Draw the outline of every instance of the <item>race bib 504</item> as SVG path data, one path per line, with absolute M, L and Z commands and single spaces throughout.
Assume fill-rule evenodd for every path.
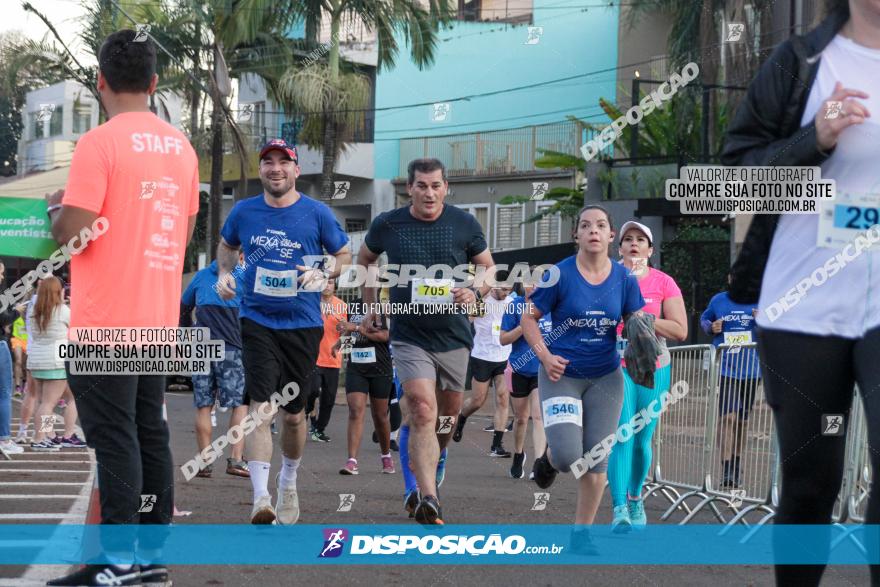
M 290 297 L 296 295 L 296 270 L 277 271 L 266 269 L 262 267 L 257 267 L 256 276 L 254 286 L 254 292 L 260 294 L 275 297 Z

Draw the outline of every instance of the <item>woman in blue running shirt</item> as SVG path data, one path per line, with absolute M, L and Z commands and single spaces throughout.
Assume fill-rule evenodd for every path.
M 607 453 L 601 441 L 615 434 L 623 402 L 624 383 L 616 343 L 617 324 L 644 306 L 637 279 L 624 267 L 609 258 L 609 247 L 614 237 L 612 221 L 607 211 L 599 205 L 589 205 L 580 210 L 575 235 L 577 253 L 559 263 L 547 274 L 531 296 L 531 305 L 521 318 L 523 334 L 542 362 L 538 375 L 543 420 L 549 449 L 533 465 L 534 481 L 542 488 L 550 487 L 558 471 L 573 471 L 579 479 L 578 497 L 575 524 L 592 524 L 602 496 L 606 479 Z M 544 314 L 551 314 L 553 330 L 547 338 L 549 347 L 545 343 L 537 322 Z M 592 549 L 588 533 L 582 532 L 581 547 Z
M 544 453 L 546 446 L 546 442 L 541 415 L 540 401 L 537 390 L 539 361 L 522 334 L 521 317 L 535 288 L 534 283 L 524 283 L 522 296 L 518 296 L 507 306 L 502 321 L 499 341 L 503 345 L 512 344 L 509 365 L 512 371 L 511 375 L 510 394 L 514 412 L 514 453 L 510 473 L 511 478 L 519 479 L 525 475 L 523 467 L 526 456 L 524 449 L 529 417 L 533 422 L 533 444 L 536 457 Z M 549 335 L 552 329 L 551 315 L 545 314 L 538 322 L 542 335 Z

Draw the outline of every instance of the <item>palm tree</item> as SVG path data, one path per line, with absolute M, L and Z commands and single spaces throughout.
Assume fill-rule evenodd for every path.
M 24 128 L 21 113 L 28 92 L 34 89 L 55 83 L 65 78 L 60 68 L 49 68 L 20 63 L 19 58 L 29 45 L 29 40 L 21 33 L 17 31 L 0 32 L 0 176 L 8 176 L 17 174 L 17 161 L 18 143 Z
M 637 132 L 639 139 L 639 157 L 660 162 L 665 159 L 671 163 L 678 163 L 683 154 L 692 156 L 700 152 L 701 132 L 699 125 L 701 104 L 695 105 L 694 115 L 687 124 L 682 124 L 683 111 L 691 112 L 691 107 L 686 101 L 674 100 L 667 103 L 642 119 L 637 127 L 624 126 L 620 135 L 614 143 L 615 154 L 627 159 L 633 132 Z M 585 180 L 582 176 L 584 161 L 581 155 L 542 149 L 537 149 L 541 156 L 535 160 L 535 167 L 542 169 L 563 169 L 576 173 L 577 184 L 574 188 L 556 187 L 548 191 L 543 197 L 554 204 L 542 208 L 525 220 L 523 224 L 535 222 L 545 217 L 558 214 L 563 218 L 574 218 L 584 203 Z M 610 169 L 600 172 L 598 179 L 604 185 L 619 191 L 630 191 L 641 186 L 656 192 L 662 192 L 664 176 L 659 174 L 643 175 L 646 171 L 633 168 L 629 178 L 615 175 Z M 721 137 L 727 122 L 727 110 L 723 105 L 715 119 L 715 142 L 710 144 L 710 152 L 717 153 L 721 146 Z M 599 103 L 610 123 L 625 114 L 605 98 L 600 98 Z M 567 119 L 576 124 L 580 131 L 599 132 L 606 126 L 587 122 L 570 115 Z M 503 205 L 527 203 L 531 198 L 521 195 L 507 195 L 498 202 Z M 607 160 L 608 156 L 600 155 L 599 160 Z
M 402 35 L 409 46 L 410 57 L 421 70 L 434 62 L 439 27 L 448 22 L 454 14 L 446 0 L 429 0 L 422 2 L 415 0 L 303 0 L 298 3 L 298 16 L 305 25 L 306 51 L 318 49 L 317 39 L 322 19 L 329 18 L 331 39 L 324 58 L 307 63 L 305 67 L 292 69 L 282 77 L 279 87 L 283 105 L 287 111 L 305 113 L 305 122 L 301 136 L 303 142 L 313 148 L 323 149 L 321 193 L 325 199 L 333 195 L 333 174 L 335 162 L 345 145 L 345 138 L 352 128 L 363 120 L 370 102 L 371 90 L 369 78 L 340 59 L 339 36 L 344 27 L 359 26 L 376 34 L 378 49 L 377 69 L 392 68 L 399 52 L 398 34 Z
M 628 24 L 632 26 L 641 19 L 657 12 L 669 14 L 673 23 L 668 40 L 669 64 L 677 70 L 692 61 L 700 65 L 700 77 L 703 84 L 747 85 L 763 58 L 770 40 L 768 34 L 773 0 L 654 0 L 650 2 L 631 4 L 627 17 Z M 742 23 L 745 27 L 741 42 L 727 43 L 722 41 L 725 31 L 721 31 L 721 18 L 728 23 Z M 728 91 L 723 94 L 724 106 L 732 112 L 744 94 L 738 92 Z M 710 92 L 710 112 L 715 115 L 722 106 L 718 103 L 717 92 Z M 717 124 L 710 127 L 710 144 L 717 141 Z M 726 65 L 722 72 L 722 53 L 726 53 Z M 690 114 L 679 119 L 684 123 L 693 118 Z M 753 18 L 748 18 L 747 5 L 751 8 Z M 696 100 L 689 100 L 690 107 L 695 108 Z M 757 35 L 759 51 L 755 50 L 755 39 Z
M 85 4 L 86 12 L 80 38 L 96 58 L 104 37 L 117 30 L 134 27 L 135 23 L 150 24 L 150 36 L 168 50 L 175 58 L 162 51 L 157 52 L 157 69 L 160 79 L 157 108 L 163 107 L 162 96 L 172 94 L 182 96 L 189 106 L 191 139 L 198 148 L 201 144 L 202 121 L 200 104 L 207 88 L 212 104 L 210 155 L 212 160 L 208 236 L 218 238 L 220 228 L 223 164 L 223 132 L 227 125 L 232 131 L 240 166 L 240 189 L 244 189 L 249 156 L 240 130 L 225 99 L 229 92 L 228 79 L 251 73 L 263 79 L 271 94 L 276 96 L 279 79 L 293 63 L 293 52 L 302 46 L 285 36 L 296 20 L 298 0 L 180 0 L 176 2 L 161 0 L 128 0 L 122 9 L 113 0 L 91 0 Z M 26 2 L 24 8 L 36 14 L 49 28 L 57 43 L 31 43 L 19 58 L 20 65 L 40 63 L 82 83 L 100 100 L 95 85 L 97 68 L 83 66 L 76 59 L 49 19 Z M 212 74 L 202 69 L 202 65 L 212 68 Z
M 294 51 L 300 47 L 286 36 L 296 20 L 298 0 L 211 0 L 199 2 L 189 0 L 187 5 L 196 31 L 209 41 L 202 61 L 212 63 L 214 75 L 209 76 L 212 103 L 211 170 L 211 184 L 209 234 L 219 239 L 223 168 L 223 130 L 227 124 L 232 132 L 240 164 L 239 192 L 244 193 L 249 156 L 240 129 L 225 99 L 229 89 L 223 87 L 228 78 L 239 78 L 246 74 L 253 74 L 262 79 L 272 97 L 278 99 L 278 82 L 293 62 Z M 211 246 L 211 255 L 215 254 L 216 247 Z

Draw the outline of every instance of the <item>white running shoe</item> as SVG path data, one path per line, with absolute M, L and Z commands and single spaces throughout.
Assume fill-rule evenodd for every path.
M 296 487 L 284 488 L 280 487 L 280 472 L 276 478 L 276 482 L 278 499 L 275 509 L 277 513 L 277 523 L 281 525 L 294 525 L 298 520 L 300 515 L 300 511 Z
M 276 513 L 272 506 L 271 499 L 271 495 L 265 495 L 256 499 L 252 510 L 251 521 L 252 524 L 262 525 L 273 524 L 276 519 Z
M 24 448 L 20 446 L 11 440 L 8 440 L 0 442 L 0 449 L 2 449 L 2 452 L 8 455 L 15 454 L 20 454 L 24 452 Z

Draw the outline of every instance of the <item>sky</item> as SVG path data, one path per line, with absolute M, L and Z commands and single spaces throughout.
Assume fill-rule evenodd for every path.
M 47 16 L 61 36 L 79 59 L 87 56 L 81 52 L 82 48 L 78 35 L 80 25 L 76 19 L 84 14 L 81 4 L 81 0 L 30 0 L 31 4 L 39 11 Z M 27 12 L 22 8 L 23 0 L 0 0 L 3 17 L 0 21 L 0 32 L 16 30 L 20 31 L 27 37 L 37 41 L 41 40 L 47 34 L 54 40 L 45 24 L 31 12 Z

